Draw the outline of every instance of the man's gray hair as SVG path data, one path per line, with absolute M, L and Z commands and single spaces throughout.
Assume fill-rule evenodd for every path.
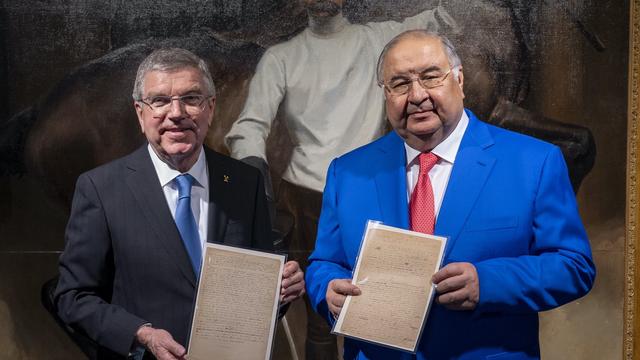
M 462 63 L 458 55 L 452 42 L 445 36 L 432 31 L 418 29 L 416 30 L 410 30 L 400 33 L 387 43 L 383 49 L 377 61 L 377 80 L 379 84 L 383 84 L 383 71 L 385 58 L 389 50 L 391 50 L 399 42 L 403 39 L 409 37 L 432 37 L 440 40 L 444 48 L 450 67 L 453 68 L 453 75 L 457 80 L 459 72 L 458 67 L 462 65 Z
M 203 76 L 205 88 L 209 96 L 216 96 L 215 86 L 212 77 L 206 62 L 196 55 L 187 50 L 179 48 L 162 48 L 154 51 L 144 59 L 138 68 L 132 95 L 134 100 L 138 101 L 142 100 L 144 88 L 144 79 L 146 74 L 151 71 L 173 71 L 185 68 L 194 68 L 199 69 Z

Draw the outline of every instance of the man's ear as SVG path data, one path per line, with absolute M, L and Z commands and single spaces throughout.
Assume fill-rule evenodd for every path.
M 207 103 L 207 106 L 209 106 L 211 110 L 211 113 L 208 120 L 209 127 L 212 123 L 215 111 L 215 109 L 216 97 L 209 99 Z
M 386 102 L 388 99 L 388 94 L 384 87 L 384 85 L 382 88 L 383 98 Z
M 143 113 L 143 109 L 142 104 L 141 105 L 138 101 L 134 101 L 134 106 L 141 130 L 141 131 L 144 135 L 144 123 L 142 113 Z
M 465 97 L 464 92 L 464 86 L 463 88 L 464 78 L 463 69 L 461 65 L 458 68 L 458 73 L 457 80 L 456 78 L 459 87 L 462 94 L 462 98 L 464 98 Z

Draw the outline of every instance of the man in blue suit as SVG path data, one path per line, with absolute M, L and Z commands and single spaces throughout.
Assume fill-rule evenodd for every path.
M 385 90 L 387 117 L 395 131 L 378 140 L 334 160 L 328 170 L 315 251 L 311 255 L 306 279 L 307 289 L 315 309 L 331 323 L 339 313 L 347 295 L 360 295 L 360 289 L 350 283 L 363 231 L 368 220 L 377 220 L 390 225 L 449 237 L 443 268 L 431 278 L 437 289 L 436 302 L 430 311 L 416 355 L 345 338 L 344 359 L 539 359 L 538 312 L 554 308 L 586 294 L 593 284 L 595 273 L 589 243 L 579 216 L 575 199 L 561 151 L 553 145 L 483 123 L 462 106 L 464 97 L 462 65 L 450 41 L 436 34 L 420 31 L 410 31 L 398 35 L 383 49 L 378 66 L 379 81 Z

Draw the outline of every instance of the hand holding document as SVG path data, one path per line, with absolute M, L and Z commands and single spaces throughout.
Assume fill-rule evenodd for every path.
M 357 261 L 352 283 L 360 288 L 361 295 L 347 297 L 333 330 L 335 333 L 407 351 L 415 352 L 434 294 L 434 288 L 430 278 L 440 267 L 446 244 L 446 238 L 391 227 L 369 221 Z
M 192 360 L 219 359 L 258 359 L 262 360 L 270 358 L 277 319 L 281 280 L 284 266 L 285 256 L 209 243 L 206 247 L 197 296 L 189 343 L 188 358 Z

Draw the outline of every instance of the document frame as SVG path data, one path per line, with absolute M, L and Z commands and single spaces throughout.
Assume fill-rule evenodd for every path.
M 189 337 L 188 358 L 194 360 L 215 358 L 220 360 L 241 358 L 246 359 L 271 359 L 273 351 L 280 301 L 280 290 L 286 255 L 272 253 L 213 243 L 207 243 L 205 248 Z
M 431 282 L 431 276 L 440 269 L 447 246 L 447 237 L 431 235 L 388 226 L 376 221 L 369 220 L 366 226 L 353 273 L 352 284 L 362 287 L 370 280 L 366 274 L 362 275 L 363 262 L 368 261 L 370 257 L 375 256 L 371 254 L 370 245 L 373 241 L 374 231 L 377 230 L 413 240 L 413 244 L 420 243 L 418 239 L 425 240 L 423 251 L 436 256 L 421 273 L 418 269 L 414 269 L 425 283 L 423 288 L 418 291 L 424 295 L 423 301 L 419 310 L 419 314 L 414 311 L 413 322 L 410 327 L 414 329 L 410 342 L 412 346 L 407 346 L 406 338 L 403 345 L 395 341 L 383 340 L 381 336 L 376 339 L 372 336 L 367 336 L 366 332 L 351 331 L 344 329 L 344 324 L 349 321 L 349 317 L 362 316 L 362 314 L 351 315 L 353 296 L 347 296 L 343 308 L 332 329 L 332 333 L 341 335 L 350 338 L 382 346 L 415 354 L 420 341 L 435 293 L 435 287 Z M 384 314 L 387 319 L 376 317 L 377 322 L 384 325 L 389 322 L 393 322 L 396 317 L 392 311 L 383 311 L 376 314 Z M 436 245 L 436 252 L 427 250 L 426 244 Z M 415 314 L 420 316 L 419 324 L 415 322 Z M 365 296 L 365 289 L 360 297 Z M 407 260 L 404 265 L 412 262 Z M 387 239 L 387 245 L 392 244 Z M 381 243 L 376 242 L 376 247 Z M 399 264 L 400 269 L 404 264 Z

